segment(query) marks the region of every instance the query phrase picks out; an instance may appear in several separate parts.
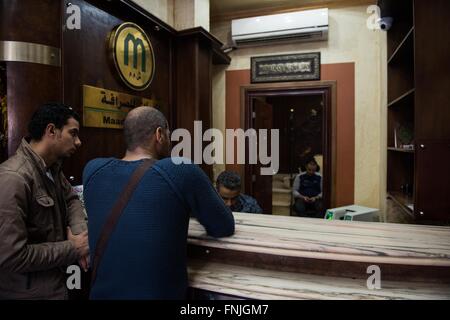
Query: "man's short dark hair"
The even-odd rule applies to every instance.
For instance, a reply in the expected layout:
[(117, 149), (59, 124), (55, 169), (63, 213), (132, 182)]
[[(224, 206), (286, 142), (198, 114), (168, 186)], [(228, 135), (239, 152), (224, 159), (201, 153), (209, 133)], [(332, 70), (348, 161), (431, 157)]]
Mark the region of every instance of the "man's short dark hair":
[(308, 164), (313, 164), (315, 165), (317, 169), (315, 170), (318, 172), (320, 172), (320, 167), (315, 158), (316, 157), (311, 156), (307, 158), (306, 159), (304, 163), (304, 168), (303, 166), (304, 170), (302, 171), (306, 171), (306, 168)]
[(61, 129), (65, 126), (70, 118), (74, 118), (76, 121), (80, 122), (80, 116), (70, 107), (64, 104), (56, 102), (51, 102), (43, 105), (37, 110), (34, 113), (28, 125), (29, 137), (33, 140), (37, 141), (41, 140), (45, 132), (46, 127), (51, 123), (55, 125), (56, 128)]
[(131, 111), (126, 118), (124, 122), (124, 137), (127, 148), (130, 152), (139, 146), (144, 146), (148, 144), (151, 137), (155, 132), (158, 127), (165, 129), (168, 127), (168, 123), (162, 112), (152, 107), (140, 107), (140, 109)]
[(237, 172), (229, 171), (222, 171), (217, 178), (216, 185), (218, 189), (221, 186), (231, 190), (236, 191), (241, 189), (241, 179), (238, 173)]

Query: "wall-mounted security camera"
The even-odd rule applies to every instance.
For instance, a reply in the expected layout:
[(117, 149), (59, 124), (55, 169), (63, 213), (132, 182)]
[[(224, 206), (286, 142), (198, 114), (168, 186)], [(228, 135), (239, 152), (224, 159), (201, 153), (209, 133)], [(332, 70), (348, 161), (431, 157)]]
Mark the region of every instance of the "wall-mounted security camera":
[(392, 26), (393, 22), (393, 18), (391, 17), (383, 17), (377, 20), (377, 21), (379, 25), (381, 30), (386, 31), (388, 31)]

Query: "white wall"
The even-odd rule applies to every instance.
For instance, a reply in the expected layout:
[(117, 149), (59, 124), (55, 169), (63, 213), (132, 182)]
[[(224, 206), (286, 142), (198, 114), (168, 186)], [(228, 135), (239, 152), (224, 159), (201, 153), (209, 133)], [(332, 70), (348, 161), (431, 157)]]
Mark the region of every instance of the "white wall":
[(209, 0), (174, 0), (174, 19), (175, 23), (174, 26), (177, 30), (181, 30), (200, 26), (209, 31), (210, 29), (210, 23), (209, 19), (210, 15), (209, 10), (210, 6), (209, 4)]
[(210, 31), (210, 1), (208, 0), (195, 0), (195, 23), (194, 21), (195, 26), (202, 26), (205, 30)]
[(174, 0), (174, 26), (176, 30), (181, 30), (193, 27), (195, 20), (195, 0)]
[(132, 0), (136, 3), (163, 21), (172, 26), (174, 26), (174, 0)]
[(160, 19), (178, 30), (181, 30), (200, 26), (209, 31), (210, 29), (210, 12), (209, 14), (210, 7), (209, 0), (132, 0), (136, 3)]
[[(356, 204), (380, 208), (384, 203), (385, 178), (386, 172), (385, 145), (386, 115), (382, 108), (386, 106), (385, 69), (386, 34), (382, 31), (368, 30), (366, 22), (370, 15), (366, 13), (367, 6), (356, 6), (352, 7), (329, 9), (329, 38), (327, 42), (296, 43), (255, 47), (235, 50), (230, 53), (232, 60), (227, 70), (250, 69), (250, 56), (320, 51), (322, 64), (349, 62), (355, 62), (355, 200)], [(220, 129), (225, 129), (225, 78), (223, 69), (216, 69), (213, 82), (213, 126)], [(230, 36), (231, 21), (223, 21), (211, 25), (211, 32), (223, 42), (228, 44)]]

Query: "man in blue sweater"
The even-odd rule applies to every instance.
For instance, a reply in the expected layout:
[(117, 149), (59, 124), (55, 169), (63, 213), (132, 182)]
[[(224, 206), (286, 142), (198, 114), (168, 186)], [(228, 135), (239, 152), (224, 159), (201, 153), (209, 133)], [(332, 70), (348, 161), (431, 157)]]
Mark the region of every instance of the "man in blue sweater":
[(167, 121), (162, 113), (152, 107), (139, 107), (130, 112), (124, 121), (124, 132), (127, 149), (124, 159), (108, 158), (101, 158), (90, 161), (83, 172), (84, 198), (89, 220), (89, 241), (91, 252), (95, 251), (100, 232), (112, 208), (134, 171), (145, 159), (152, 158), (158, 160), (144, 175), (127, 204), (110, 237), (96, 273), (96, 279), (91, 290), (91, 299), (182, 299), (186, 298), (187, 280), (186, 253), (189, 218), (191, 214), (203, 225), (210, 236), (217, 237), (231, 236), (234, 232), (234, 219), (230, 209), (226, 207), (204, 172), (197, 165), (180, 163), (168, 157), (170, 153), (170, 134)]

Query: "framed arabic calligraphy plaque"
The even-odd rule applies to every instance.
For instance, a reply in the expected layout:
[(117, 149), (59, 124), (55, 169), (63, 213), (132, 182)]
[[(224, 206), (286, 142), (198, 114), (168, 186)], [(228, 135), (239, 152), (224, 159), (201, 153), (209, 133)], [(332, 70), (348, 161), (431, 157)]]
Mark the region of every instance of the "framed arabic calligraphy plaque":
[(307, 81), (320, 80), (320, 52), (313, 53), (292, 54), (271, 56), (253, 57), (251, 59), (251, 82), (254, 83), (275, 82), (296, 81)]

